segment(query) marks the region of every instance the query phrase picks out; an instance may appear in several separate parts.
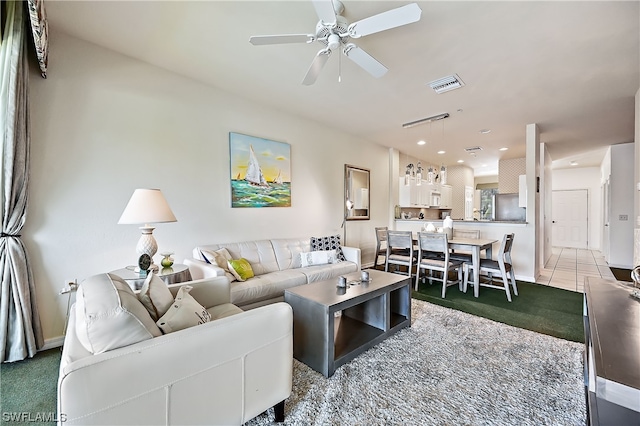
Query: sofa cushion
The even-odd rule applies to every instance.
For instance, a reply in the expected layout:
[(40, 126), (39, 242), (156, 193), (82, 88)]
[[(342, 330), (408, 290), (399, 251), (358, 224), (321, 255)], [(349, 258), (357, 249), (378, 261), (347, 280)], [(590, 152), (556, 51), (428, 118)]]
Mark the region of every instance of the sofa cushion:
[(311, 237), (310, 244), (312, 252), (313, 251), (332, 250), (336, 250), (339, 261), (347, 261), (342, 251), (341, 246), (340, 239), (340, 235), (336, 234), (331, 236), (321, 237)]
[(329, 250), (327, 251), (318, 251), (304, 252), (300, 254), (301, 262), (301, 267), (306, 267), (310, 266), (337, 263), (337, 257), (336, 250)]
[(193, 288), (187, 284), (180, 287), (173, 303), (167, 311), (157, 322), (158, 326), (165, 334), (209, 322), (211, 319), (211, 314), (188, 293)]
[(90, 352), (96, 354), (132, 344), (158, 336), (162, 334), (147, 310), (139, 300), (126, 282), (121, 278), (112, 274), (100, 274), (85, 279), (78, 288), (76, 296), (76, 332), (79, 342)]
[(352, 262), (346, 261), (333, 264), (320, 265), (301, 268), (299, 271), (305, 274), (309, 283), (318, 281), (327, 280), (346, 274), (357, 271), (357, 265)]
[(280, 269), (278, 265), (272, 245), (270, 240), (260, 240), (256, 241), (251, 241), (236, 243), (228, 243), (200, 246), (199, 250), (206, 250), (215, 251), (225, 247), (233, 259), (237, 259), (244, 258), (248, 260), (255, 275), (260, 275), (271, 272), (277, 271)]
[(227, 303), (219, 305), (207, 309), (211, 317), (211, 321), (234, 315), (240, 313), (244, 312), (242, 309), (230, 303)]
[(284, 296), (284, 290), (291, 287), (302, 285), (307, 283), (307, 277), (297, 269), (289, 269), (291, 270), (279, 271), (254, 277), (243, 282), (238, 281), (231, 283), (231, 303), (240, 306), (247, 304)]
[(163, 280), (153, 273), (149, 273), (143, 284), (142, 288), (138, 294), (138, 298), (145, 307), (154, 321), (156, 321), (165, 314), (173, 302), (174, 298), (167, 285)]
[(233, 259), (228, 261), (228, 266), (229, 270), (234, 277), (239, 281), (245, 281), (250, 278), (254, 277), (255, 275), (249, 262), (243, 258), (238, 259)]
[(304, 252), (311, 252), (310, 238), (306, 238), (290, 239), (273, 239), (271, 241), (280, 270), (292, 269), (301, 267), (301, 261), (300, 254)]

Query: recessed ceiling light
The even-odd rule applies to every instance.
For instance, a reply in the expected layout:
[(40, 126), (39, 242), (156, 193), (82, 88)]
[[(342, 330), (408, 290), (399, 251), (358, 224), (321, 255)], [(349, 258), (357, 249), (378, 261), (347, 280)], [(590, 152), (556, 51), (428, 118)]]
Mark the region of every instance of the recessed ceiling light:
[(570, 164), (571, 166), (575, 166), (579, 164), (575, 161), (571, 161)]
[(487, 167), (487, 164), (482, 164), (481, 167)]
[(445, 154), (445, 151), (441, 150), (442, 151), (438, 151), (437, 154)]
[(426, 141), (422, 140), (421, 140), (416, 143), (419, 145), (425, 145), (426, 143)]
[(500, 148), (499, 151), (505, 151), (509, 149), (506, 147), (502, 147), (504, 148)]
[(459, 160), (456, 162), (460, 163), (464, 163), (464, 160)]
[(489, 129), (483, 129), (478, 132), (482, 134), (487, 134), (491, 132), (491, 130)]

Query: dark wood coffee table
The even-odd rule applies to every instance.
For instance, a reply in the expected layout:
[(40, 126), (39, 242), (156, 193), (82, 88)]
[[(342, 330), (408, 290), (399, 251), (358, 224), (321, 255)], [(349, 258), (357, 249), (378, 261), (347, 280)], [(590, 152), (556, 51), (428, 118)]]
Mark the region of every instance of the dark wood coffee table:
[(329, 378), (336, 369), (401, 329), (411, 325), (411, 281), (409, 277), (370, 269), (370, 282), (360, 283), (360, 272), (345, 275), (351, 284), (346, 289), (337, 287), (338, 278), (300, 286), (285, 290), (285, 301), (293, 307), (294, 357)]

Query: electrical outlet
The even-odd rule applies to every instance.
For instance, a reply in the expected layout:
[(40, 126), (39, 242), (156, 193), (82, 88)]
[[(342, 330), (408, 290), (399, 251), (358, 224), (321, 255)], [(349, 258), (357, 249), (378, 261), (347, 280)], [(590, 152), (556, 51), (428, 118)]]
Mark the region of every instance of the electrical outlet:
[(628, 215), (619, 215), (619, 220), (622, 221), (628, 221)]

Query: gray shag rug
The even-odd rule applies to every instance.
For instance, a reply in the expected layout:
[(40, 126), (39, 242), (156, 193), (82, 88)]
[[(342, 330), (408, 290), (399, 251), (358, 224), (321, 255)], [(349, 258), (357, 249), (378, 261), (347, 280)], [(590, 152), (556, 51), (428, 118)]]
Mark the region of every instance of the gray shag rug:
[[(582, 366), (583, 345), (518, 328), (413, 299), (412, 304), (412, 327), (399, 332), (340, 368), (328, 379), (294, 359), (293, 390), (285, 405), (285, 425), (574, 425), (586, 425), (586, 416)], [(251, 426), (273, 424), (274, 415), (271, 409), (246, 423)]]

